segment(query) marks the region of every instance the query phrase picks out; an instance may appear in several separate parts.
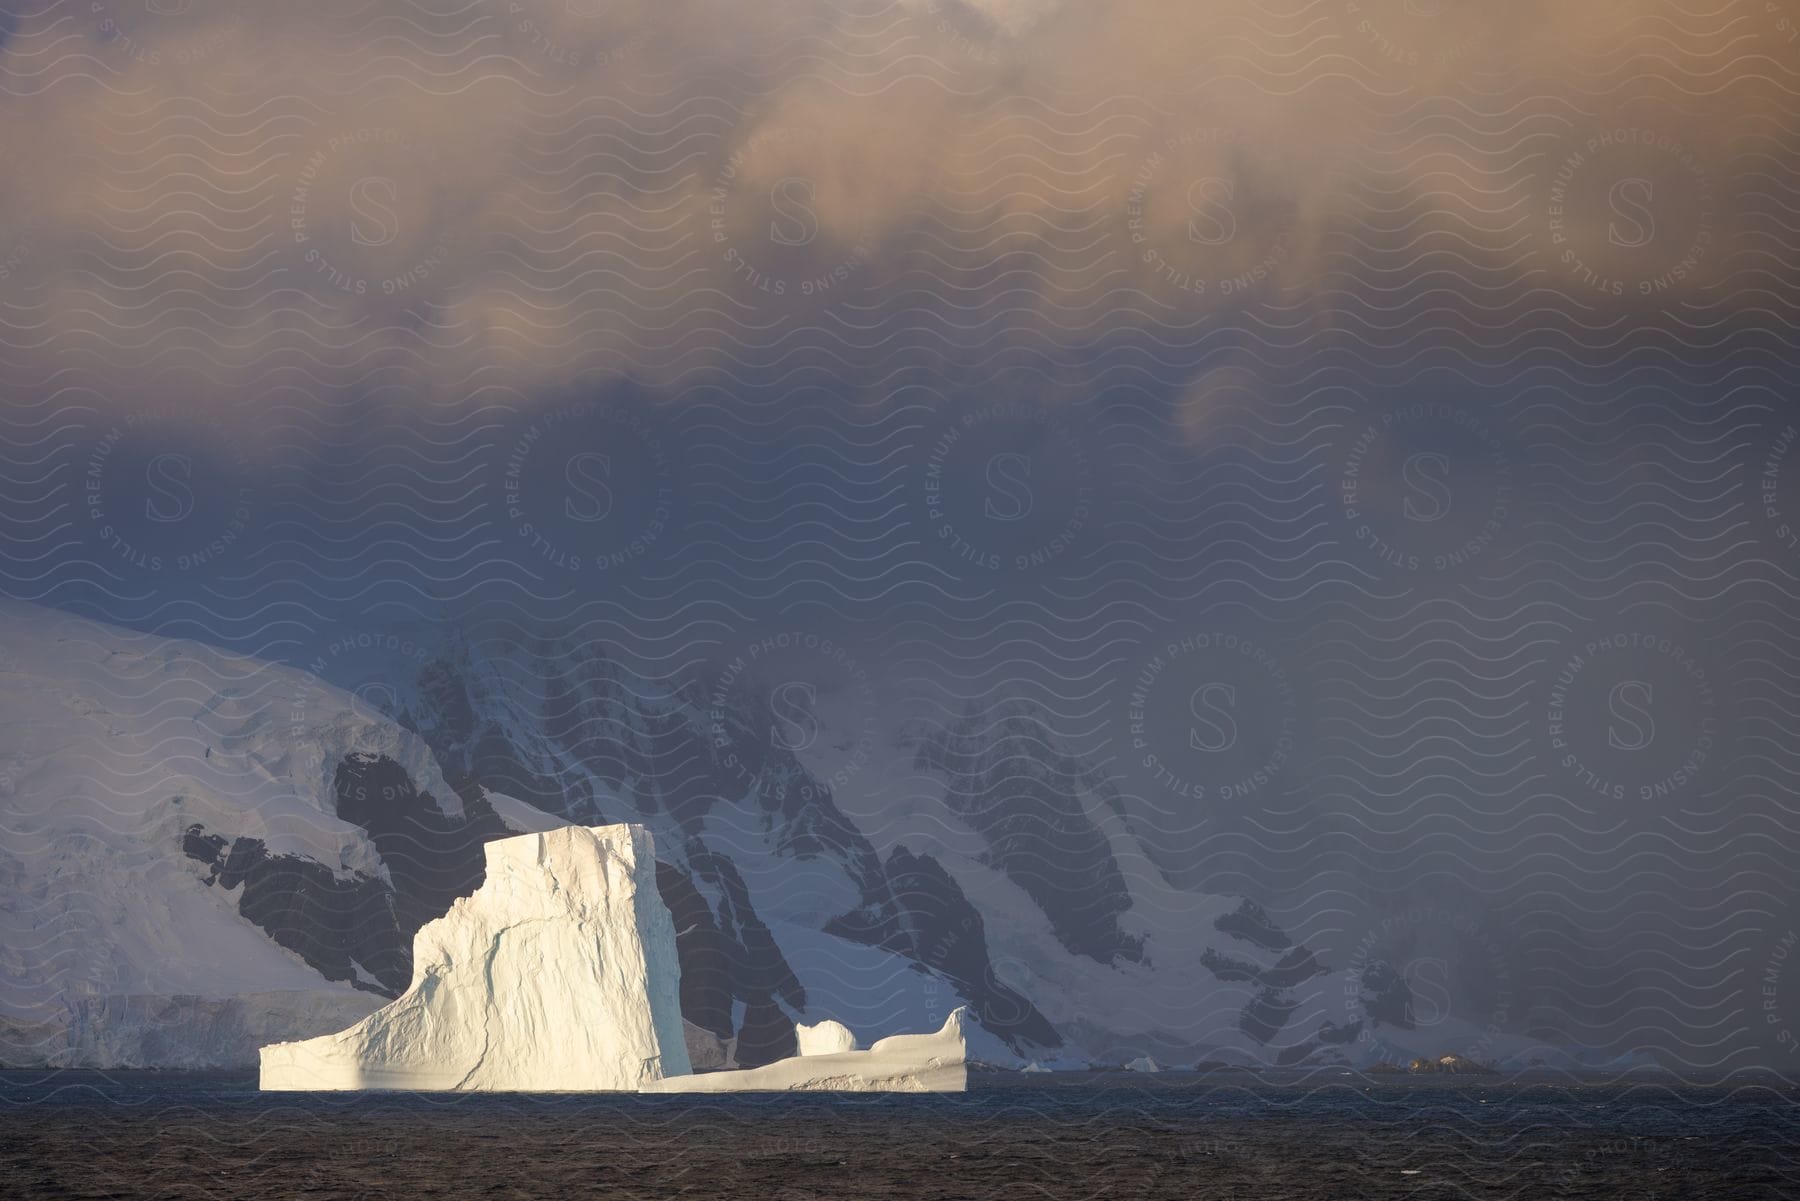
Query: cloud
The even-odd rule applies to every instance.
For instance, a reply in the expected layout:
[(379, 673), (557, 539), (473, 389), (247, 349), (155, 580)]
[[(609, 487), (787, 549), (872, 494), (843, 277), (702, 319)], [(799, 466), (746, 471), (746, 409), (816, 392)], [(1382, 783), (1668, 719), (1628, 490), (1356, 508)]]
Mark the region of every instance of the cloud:
[(215, 0), (67, 0), (21, 16), (0, 51), (0, 154), (17, 168), (0, 181), (0, 337), (9, 387), (95, 407), (168, 400), (226, 422), (271, 396), (403, 387), (411, 403), (452, 404), (624, 375), (672, 389), (821, 360), (873, 381), (926, 353), (977, 368), (1003, 355), (1093, 353), (1135, 345), (1176, 378), (1197, 367), (1175, 347), (1220, 330), (1269, 343), (1323, 334), (1396, 342), (1419, 322), (1482, 345), (1481, 325), (1552, 342), (1558, 322), (1668, 326), (1736, 321), (1784, 245), (1781, 191), (1766, 176), (1791, 148), (1774, 16), (1684, 18), (1648, 0), (1605, 6), (1352, 0), (1280, 9), (1241, 0), (1080, 6), (1024, 0), (913, 0), (893, 6), (793, 0), (750, 6), (718, 0), (389, 0), (302, 5)]

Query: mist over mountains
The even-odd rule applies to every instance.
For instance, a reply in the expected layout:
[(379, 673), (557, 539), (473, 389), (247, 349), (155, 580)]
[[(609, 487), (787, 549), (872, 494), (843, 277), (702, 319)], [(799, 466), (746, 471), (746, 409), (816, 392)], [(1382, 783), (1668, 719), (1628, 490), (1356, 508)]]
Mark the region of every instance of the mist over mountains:
[[(690, 1022), (769, 1055), (796, 1014), (849, 1006), (879, 1030), (961, 997), (1015, 1050), (1282, 1058), (1361, 1050), (1353, 1025), (1607, 1059), (1641, 1052), (1698, 1072), (1788, 1063), (1796, 814), (1795, 276), (1797, 11), (1779, 2), (1682, 4), (1152, 3), (459, 4), (50, 3), (0, 22), (1, 138), (21, 169), (0, 185), (0, 587), (12, 600), (0, 645), (19, 718), (76, 710), (122, 773), (56, 775), (30, 723), (3, 732), (11, 895), (58, 907), (54, 854), (154, 813), (158, 889), (225, 910), (248, 970), (163, 981), (127, 966), (70, 976), (56, 955), (122, 939), (116, 920), (55, 925), (4, 973), (9, 1010), (34, 1018), (113, 996), (313, 988), (371, 997), (404, 979), (408, 931), (470, 886), (479, 841), (536, 819), (656, 823), (669, 903), (691, 944)], [(257, 716), (267, 695), (353, 713), (328, 762), (273, 771), (309, 832), (286, 847), (259, 814), (260, 760), (321, 739), (316, 713)], [(81, 617), (131, 630), (75, 638), (150, 656), (42, 659), (47, 630)], [(170, 826), (164, 802), (212, 790), (215, 812)], [(327, 935), (292, 916), (328, 895), (340, 918)], [(162, 754), (177, 728), (201, 767)], [(241, 749), (204, 737), (227, 714)]]

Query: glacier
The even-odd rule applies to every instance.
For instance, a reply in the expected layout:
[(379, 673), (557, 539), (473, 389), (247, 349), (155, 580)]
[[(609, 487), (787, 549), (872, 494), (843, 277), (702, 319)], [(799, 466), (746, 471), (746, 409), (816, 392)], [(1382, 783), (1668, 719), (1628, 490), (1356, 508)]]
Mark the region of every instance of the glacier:
[(639, 824), (564, 828), (486, 843), (487, 872), (483, 885), (415, 934), (412, 984), (401, 997), (340, 1033), (261, 1048), (261, 1089), (268, 1091), (387, 1089), (462, 1091), (630, 1091), (668, 1075), (685, 1076), (691, 1072), (679, 1004), (680, 973), (672, 918), (656, 890), (653, 836)]
[[(302, 875), (335, 886), (386, 890), (390, 869), (368, 836), (334, 812), (335, 782), (348, 755), (379, 756), (415, 781), (421, 804), (439, 813), (457, 800), (424, 742), (315, 675), (192, 641), (141, 634), (24, 602), (0, 601), (0, 623), (9, 635), (0, 649), (0, 812), (7, 830), (0, 854), (0, 1065), (88, 1068), (212, 1068), (253, 1064), (259, 1043), (338, 1028), (367, 1014), (387, 1000), (368, 983), (346, 935), (371, 924), (345, 913), (340, 927), (277, 939), (244, 916), (247, 908), (328, 921), (340, 915), (281, 893)], [(252, 846), (282, 868), (263, 883), (209, 869), (182, 848), (195, 829), (233, 831), (233, 856)], [(322, 973), (318, 952), (324, 949), (338, 962)]]

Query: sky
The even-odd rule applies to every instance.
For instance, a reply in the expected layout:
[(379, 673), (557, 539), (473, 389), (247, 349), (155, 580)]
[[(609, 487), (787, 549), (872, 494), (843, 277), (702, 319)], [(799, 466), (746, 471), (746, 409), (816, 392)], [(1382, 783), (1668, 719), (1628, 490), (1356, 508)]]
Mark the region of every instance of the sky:
[[(1797, 913), (1800, 498), (1794, 352), (1800, 308), (1800, 5), (1786, 0), (1264, 0), (767, 0), (321, 0), (5, 0), (0, 17), (0, 587), (9, 595), (303, 664), (356, 639), (501, 615), (542, 629), (585, 627), (642, 675), (705, 679), (734, 648), (791, 629), (830, 633), (873, 666), (885, 711), (941, 715), (1025, 700), (1109, 780), (1180, 885), (1253, 896), (1327, 945), (1395, 915), (1491, 953), (1518, 1022), (1668, 1046), (1703, 1064), (1729, 1044), (1781, 1063), (1796, 984), (1778, 981)], [(839, 800), (881, 838), (889, 801), (876, 793)]]

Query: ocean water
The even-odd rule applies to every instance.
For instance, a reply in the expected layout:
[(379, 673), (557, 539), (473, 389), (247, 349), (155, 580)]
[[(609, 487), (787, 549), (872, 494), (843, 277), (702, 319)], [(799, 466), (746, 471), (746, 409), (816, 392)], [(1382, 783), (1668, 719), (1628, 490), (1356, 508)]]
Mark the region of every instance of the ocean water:
[(0, 1072), (0, 1198), (252, 1199), (310, 1201), (391, 1198), (743, 1198), (767, 1201), (1121, 1198), (1228, 1199), (1503, 1198), (1521, 1200), (1800, 1197), (1800, 1088), (1774, 1081), (1710, 1085), (1580, 1080), (1414, 1080), (1314, 1074), (1274, 1080), (1243, 1074), (978, 1076), (968, 1094), (952, 1096), (817, 1095), (702, 1098), (575, 1095), (260, 1094), (252, 1074), (188, 1073)]

